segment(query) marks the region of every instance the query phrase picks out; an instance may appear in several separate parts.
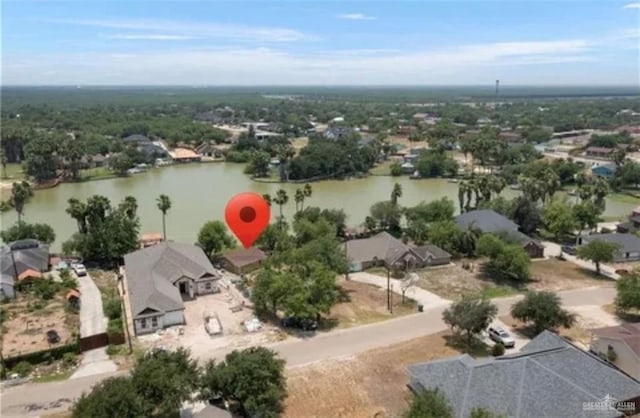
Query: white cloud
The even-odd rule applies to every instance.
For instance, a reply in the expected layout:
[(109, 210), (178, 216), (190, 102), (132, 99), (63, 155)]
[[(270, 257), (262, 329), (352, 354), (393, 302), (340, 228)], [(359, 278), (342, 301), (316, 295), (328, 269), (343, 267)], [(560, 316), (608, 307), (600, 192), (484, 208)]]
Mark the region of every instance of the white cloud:
[(623, 8), (626, 9), (640, 9), (640, 2), (636, 2), (634, 3), (630, 3), (624, 6)]
[[(585, 40), (564, 40), (533, 42), (509, 42), (467, 45), (456, 48), (421, 51), (363, 50), (321, 51), (302, 53), (292, 53), (269, 48), (241, 49), (222, 48), (202, 49), (186, 49), (172, 48), (161, 51), (135, 53), (136, 60), (113, 52), (106, 54), (93, 53), (40, 56), (28, 55), (11, 57), (5, 60), (3, 76), (5, 84), (74, 84), (237, 85), (400, 84), (408, 85), (425, 84), (466, 84), (495, 79), (497, 67), (510, 66), (511, 80), (529, 71), (529, 78), (520, 82), (534, 84), (544, 77), (561, 82), (561, 76), (553, 77), (559, 67), (553, 65), (592, 61), (593, 44)], [(619, 74), (592, 73), (595, 82), (602, 77), (618, 77)], [(56, 71), (56, 75), (45, 75), (46, 71)], [(565, 80), (571, 83), (575, 81), (570, 77)], [(525, 70), (530, 67), (536, 70)]]
[(108, 35), (104, 37), (108, 39), (119, 40), (150, 40), (167, 41), (190, 40), (195, 39), (194, 37), (177, 35), (151, 34), (117, 34), (113, 35)]
[(342, 14), (338, 15), (338, 18), (342, 19), (353, 20), (376, 20), (377, 18), (373, 16), (366, 15), (361, 13), (350, 13), (348, 14)]
[(151, 31), (162, 33), (180, 34), (174, 36), (215, 38), (226, 39), (269, 42), (288, 42), (317, 40), (317, 37), (293, 29), (270, 27), (257, 27), (229, 24), (206, 23), (181, 21), (140, 19), (124, 20), (78, 20), (56, 19), (39, 19), (44, 22), (112, 29), (135, 31)]

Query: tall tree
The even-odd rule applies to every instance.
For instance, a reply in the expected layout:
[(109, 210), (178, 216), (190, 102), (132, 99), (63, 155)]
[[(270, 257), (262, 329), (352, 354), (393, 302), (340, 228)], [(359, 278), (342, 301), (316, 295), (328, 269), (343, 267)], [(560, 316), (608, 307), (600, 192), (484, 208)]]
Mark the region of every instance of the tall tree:
[(618, 244), (596, 239), (595, 240), (591, 240), (586, 244), (578, 247), (577, 254), (578, 258), (592, 261), (596, 267), (596, 272), (599, 276), (601, 272), (601, 263), (608, 263), (613, 262), (615, 253), (619, 248)]
[(616, 284), (617, 296), (616, 294), (615, 304), (616, 308), (621, 311), (633, 310), (640, 311), (640, 274), (636, 272), (629, 275), (626, 275), (617, 280)]
[(25, 181), (19, 182), (13, 182), (10, 200), (10, 204), (15, 210), (18, 216), (18, 222), (21, 222), (22, 215), (24, 214), (24, 207), (29, 198), (33, 196), (33, 192), (29, 183)]
[(300, 189), (296, 189), (294, 199), (296, 206), (296, 213), (298, 213), (301, 209), (304, 203), (305, 195), (304, 197), (304, 192)]
[(465, 334), (467, 347), (471, 348), (474, 338), (488, 327), (498, 313), (497, 307), (488, 300), (468, 296), (464, 296), (460, 301), (455, 302), (443, 312), (443, 321), (452, 328), (453, 332)]
[(543, 220), (546, 230), (552, 233), (557, 240), (573, 232), (576, 228), (578, 226), (572, 210), (572, 207), (566, 199), (554, 199), (545, 206), (543, 212)]
[(145, 415), (145, 410), (143, 404), (143, 400), (137, 393), (130, 377), (113, 377), (102, 381), (92, 388), (91, 392), (85, 393), (77, 400), (72, 408), (72, 412), (71, 416), (74, 418), (110, 418), (114, 417), (131, 418), (138, 418)]
[(171, 207), (171, 202), (170, 197), (162, 193), (157, 199), (157, 205), (158, 209), (162, 212), (162, 217), (163, 237), (166, 242), (166, 214)]
[(399, 183), (395, 183), (391, 194), (391, 198), (390, 200), (391, 202), (395, 207), (398, 203), (398, 199), (403, 196), (402, 195), (402, 187)]
[(204, 224), (199, 231), (197, 245), (200, 246), (208, 257), (212, 257), (223, 249), (226, 248), (233, 248), (235, 244), (234, 239), (228, 234), (226, 225), (220, 221), (209, 221)]
[(575, 315), (561, 308), (561, 300), (557, 294), (547, 291), (530, 291), (526, 293), (524, 298), (512, 306), (511, 311), (511, 316), (519, 320), (532, 323), (536, 334), (540, 333), (546, 329), (554, 329), (561, 326), (567, 328), (573, 325), (576, 319)]
[(226, 356), (224, 362), (218, 363), (212, 360), (206, 363), (201, 380), (201, 399), (206, 401), (219, 394), (226, 400), (238, 403), (244, 416), (267, 418), (275, 418), (280, 416), (283, 410), (283, 401), (286, 395), (286, 383), (284, 373), (285, 362), (278, 357), (276, 353), (263, 347), (252, 347), (241, 351), (235, 350)]
[(70, 198), (68, 201), (69, 206), (66, 210), (66, 213), (70, 215), (77, 223), (79, 233), (83, 234), (87, 232), (87, 207), (85, 203), (80, 201), (75, 198)]
[(53, 243), (55, 240), (55, 233), (52, 227), (46, 224), (31, 224), (20, 221), (13, 225), (8, 230), (0, 231), (0, 238), (6, 243), (12, 242), (25, 239), (34, 239), (49, 244)]
[(453, 418), (454, 414), (452, 409), (444, 395), (436, 389), (421, 391), (413, 396), (409, 410), (403, 414), (402, 418)]
[(273, 202), (277, 204), (279, 207), (280, 216), (279, 217), (278, 222), (281, 228), (282, 228), (282, 223), (284, 219), (283, 214), (283, 206), (287, 204), (289, 198), (286, 191), (284, 189), (280, 189), (276, 192), (276, 196), (273, 200)]

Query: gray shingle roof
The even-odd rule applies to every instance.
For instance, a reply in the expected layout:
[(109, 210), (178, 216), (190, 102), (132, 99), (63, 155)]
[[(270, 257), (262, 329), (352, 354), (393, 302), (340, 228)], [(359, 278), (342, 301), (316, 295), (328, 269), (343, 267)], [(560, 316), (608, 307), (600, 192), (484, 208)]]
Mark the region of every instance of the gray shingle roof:
[(451, 254), (440, 248), (434, 245), (429, 244), (413, 248), (420, 256), (424, 261), (430, 256), (437, 259), (451, 257)]
[(174, 285), (175, 281), (184, 276), (196, 280), (206, 277), (212, 277), (220, 278), (219, 273), (215, 270), (202, 250), (194, 245), (171, 242), (163, 242), (156, 245), (127, 254), (124, 258), (129, 298), (134, 318), (148, 308), (161, 312), (173, 311), (183, 309), (183, 303), (178, 288)]
[(587, 242), (596, 240), (600, 240), (612, 243), (618, 244), (620, 247), (618, 251), (621, 252), (640, 252), (640, 238), (634, 234), (622, 233), (608, 233), (606, 234), (597, 234), (587, 235), (583, 237), (583, 242)]
[(439, 388), (448, 399), (456, 417), (467, 418), (474, 407), (482, 407), (498, 414), (518, 418), (561, 417), (565, 418), (580, 417), (616, 417), (622, 414), (597, 411), (584, 411), (583, 402), (598, 402), (608, 395), (622, 401), (640, 396), (640, 383), (604, 362), (597, 357), (574, 346), (552, 333), (545, 331), (524, 347), (520, 353), (486, 361), (476, 361), (468, 355), (410, 366), (411, 387), (416, 391)]
[[(16, 269), (18, 275), (29, 269), (43, 272), (48, 270), (49, 262), (49, 246), (36, 240), (21, 240), (9, 244), (0, 248), (0, 271), (3, 275), (14, 276)], [(14, 260), (15, 261), (15, 270), (14, 268)]]
[(386, 232), (382, 232), (372, 237), (347, 241), (347, 256), (352, 262), (359, 263), (371, 261), (375, 258), (379, 260), (383, 260), (389, 265), (394, 263), (402, 256), (408, 252), (417, 257), (415, 251), (401, 241)]
[(517, 231), (519, 226), (504, 216), (492, 210), (486, 209), (481, 210), (474, 210), (458, 215), (455, 219), (456, 224), (463, 230), (469, 229), (472, 226), (479, 229), (484, 233), (497, 233), (503, 231)]

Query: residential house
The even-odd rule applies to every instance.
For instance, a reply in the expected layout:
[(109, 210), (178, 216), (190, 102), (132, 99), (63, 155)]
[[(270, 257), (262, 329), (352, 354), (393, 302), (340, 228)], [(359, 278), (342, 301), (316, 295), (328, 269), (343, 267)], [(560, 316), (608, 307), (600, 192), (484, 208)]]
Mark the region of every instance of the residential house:
[(591, 171), (592, 175), (602, 178), (610, 178), (614, 176), (616, 172), (616, 168), (615, 164), (601, 164), (603, 165), (598, 165), (592, 168)]
[(163, 157), (167, 155), (167, 152), (159, 144), (154, 142), (149, 138), (143, 135), (135, 134), (126, 137), (121, 140), (127, 145), (136, 147), (140, 151), (149, 159)]
[(184, 302), (201, 295), (217, 292), (221, 275), (213, 266), (201, 248), (194, 245), (166, 241), (125, 255), (123, 268), (121, 274), (125, 290), (125, 299), (130, 308), (135, 335), (150, 333), (162, 328), (185, 323), (184, 314)]
[(579, 238), (579, 245), (583, 245), (596, 240), (600, 240), (616, 244), (618, 247), (614, 254), (614, 262), (623, 262), (640, 260), (640, 238), (634, 234), (622, 233), (607, 233), (605, 234), (596, 234), (586, 235)]
[(332, 140), (344, 139), (350, 135), (354, 132), (352, 128), (343, 126), (330, 126), (322, 134), (324, 138)]
[(625, 323), (617, 326), (599, 328), (591, 330), (592, 334), (592, 338), (590, 346), (590, 350), (594, 353), (613, 364), (621, 370), (636, 379), (640, 381), (640, 324)]
[(588, 157), (606, 159), (611, 159), (611, 156), (614, 150), (613, 148), (598, 147), (592, 146), (593, 147), (588, 147), (585, 151), (585, 155)]
[(446, 264), (450, 262), (451, 255), (436, 246), (430, 245), (426, 245), (418, 247), (406, 245), (403, 242), (386, 232), (382, 232), (372, 237), (368, 238), (351, 240), (346, 242), (346, 249), (347, 257), (351, 264), (351, 271), (361, 271), (371, 267), (380, 266), (394, 267), (403, 269), (420, 268), (426, 266)]
[(405, 174), (413, 174), (416, 170), (414, 164), (413, 164), (410, 162), (404, 162), (401, 166), (402, 172)]
[(415, 393), (437, 389), (444, 395), (453, 410), (453, 416), (457, 418), (468, 418), (474, 408), (483, 408), (495, 414), (512, 418), (561, 417), (565, 418), (606, 417), (621, 417), (625, 414), (612, 407), (622, 408), (631, 404), (616, 404), (616, 402), (634, 402), (632, 413), (640, 411), (640, 382), (619, 371), (598, 357), (575, 346), (552, 332), (544, 331), (523, 347), (519, 353), (490, 359), (473, 359), (469, 354), (409, 366), (410, 381), (409, 386)]
[(518, 230), (519, 226), (504, 216), (490, 209), (483, 209), (481, 210), (474, 210), (460, 214), (454, 219), (460, 229), (466, 230), (470, 228), (476, 228), (484, 233), (491, 233), (502, 236), (512, 241), (519, 243), (531, 258), (540, 258), (544, 257), (544, 247), (541, 242), (522, 233)]
[(273, 132), (263, 131), (256, 131), (255, 133), (255, 137), (257, 141), (263, 141), (272, 138), (282, 137), (282, 134)]
[(396, 129), (396, 133), (399, 135), (409, 135), (416, 130), (416, 127), (409, 125), (399, 125)]
[(255, 270), (261, 267), (262, 263), (266, 258), (266, 254), (258, 248), (253, 247), (248, 249), (240, 249), (227, 252), (222, 255), (222, 264), (225, 269), (239, 275), (245, 274)]
[(405, 155), (403, 158), (403, 162), (405, 163), (409, 163), (414, 164), (417, 159), (418, 159), (419, 155), (411, 154), (412, 153)]
[(14, 287), (17, 281), (30, 277), (42, 277), (43, 273), (50, 270), (49, 249), (48, 245), (36, 240), (30, 239), (16, 241), (0, 248), (0, 298), (4, 297), (11, 298), (15, 297)]
[(590, 135), (595, 131), (591, 129), (587, 129), (589, 130), (574, 130), (570, 131), (556, 132), (552, 134), (552, 139), (565, 139), (575, 137), (581, 137), (587, 135), (591, 136)]

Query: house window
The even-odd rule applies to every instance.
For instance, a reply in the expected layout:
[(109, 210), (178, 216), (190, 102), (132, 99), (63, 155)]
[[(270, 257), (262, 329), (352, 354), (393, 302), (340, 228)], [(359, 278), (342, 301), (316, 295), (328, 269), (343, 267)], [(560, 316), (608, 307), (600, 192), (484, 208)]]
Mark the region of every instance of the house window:
[(151, 320), (151, 326), (154, 328), (158, 326), (158, 321), (157, 317), (153, 317)]
[(205, 284), (205, 289), (207, 290), (211, 290), (211, 284), (212, 283), (208, 282), (206, 283)]
[(147, 323), (146, 318), (144, 318), (140, 320), (140, 324), (141, 328), (145, 328), (147, 327)]

